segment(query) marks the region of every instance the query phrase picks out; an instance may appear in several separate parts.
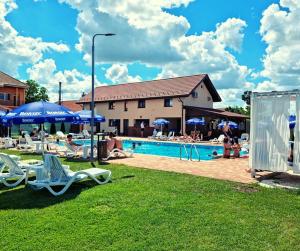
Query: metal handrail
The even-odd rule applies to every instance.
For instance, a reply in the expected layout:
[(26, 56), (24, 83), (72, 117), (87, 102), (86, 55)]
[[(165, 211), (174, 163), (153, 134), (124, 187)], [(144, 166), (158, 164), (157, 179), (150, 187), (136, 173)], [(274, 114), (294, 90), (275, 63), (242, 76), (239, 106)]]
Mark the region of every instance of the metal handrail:
[(186, 154), (188, 161), (190, 158), (190, 157), (187, 150), (186, 145), (187, 144), (180, 144), (180, 160), (182, 160), (182, 147), (183, 147)]
[(183, 143), (181, 144), (180, 145), (180, 160), (182, 160), (182, 148), (183, 148), (187, 157), (187, 161), (188, 160), (192, 161), (192, 157), (193, 149), (194, 147), (197, 157), (198, 157), (198, 161), (200, 161), (200, 154), (195, 144), (190, 144), (190, 154), (187, 149), (187, 144)]

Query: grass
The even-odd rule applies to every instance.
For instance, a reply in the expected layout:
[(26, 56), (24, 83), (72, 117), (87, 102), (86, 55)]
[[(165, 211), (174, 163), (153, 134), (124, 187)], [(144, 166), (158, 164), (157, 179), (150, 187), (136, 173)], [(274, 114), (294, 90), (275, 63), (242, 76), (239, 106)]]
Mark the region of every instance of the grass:
[[(62, 197), (53, 197), (46, 191), (34, 191), (22, 185), (14, 189), (7, 189), (0, 184), (0, 227), (1, 231), (0, 246), (6, 250), (300, 250), (300, 192), (264, 188), (254, 185), (246, 185), (238, 183), (222, 181), (182, 174), (142, 169), (120, 165), (106, 165), (101, 167), (109, 169), (113, 172), (113, 182), (106, 185), (100, 186), (88, 181), (73, 185)], [(74, 171), (90, 167), (89, 163), (71, 162), (64, 161), (65, 165), (69, 163)], [(22, 158), (38, 158), (32, 155), (23, 155)]]

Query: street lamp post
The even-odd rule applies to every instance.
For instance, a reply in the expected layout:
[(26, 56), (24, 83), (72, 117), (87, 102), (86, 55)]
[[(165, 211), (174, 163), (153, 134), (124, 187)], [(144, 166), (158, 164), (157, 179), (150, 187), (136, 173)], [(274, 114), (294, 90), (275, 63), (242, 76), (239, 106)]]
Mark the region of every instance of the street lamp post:
[(110, 33), (97, 33), (99, 34), (94, 34), (92, 40), (92, 90), (91, 105), (90, 110), (91, 108), (91, 124), (90, 122), (91, 130), (91, 148), (90, 159), (93, 164), (94, 156), (93, 148), (94, 146), (94, 121), (95, 115), (94, 110), (95, 106), (94, 95), (95, 92), (94, 87), (94, 53), (95, 47), (94, 49), (95, 38), (98, 36), (113, 36), (116, 34)]

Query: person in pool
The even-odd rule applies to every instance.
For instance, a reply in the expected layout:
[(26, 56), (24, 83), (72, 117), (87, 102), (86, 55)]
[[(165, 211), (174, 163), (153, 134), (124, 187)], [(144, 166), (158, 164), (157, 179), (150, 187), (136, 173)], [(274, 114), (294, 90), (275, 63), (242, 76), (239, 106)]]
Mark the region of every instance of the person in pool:
[(231, 147), (231, 143), (230, 145), (228, 137), (225, 137), (223, 143), (224, 143), (223, 146), (224, 147), (223, 154), (223, 158), (230, 158), (230, 152), (232, 148)]
[(232, 147), (233, 151), (233, 157), (237, 158), (241, 157), (240, 156), (241, 147), (238, 141), (238, 138), (236, 137), (233, 138), (233, 143)]

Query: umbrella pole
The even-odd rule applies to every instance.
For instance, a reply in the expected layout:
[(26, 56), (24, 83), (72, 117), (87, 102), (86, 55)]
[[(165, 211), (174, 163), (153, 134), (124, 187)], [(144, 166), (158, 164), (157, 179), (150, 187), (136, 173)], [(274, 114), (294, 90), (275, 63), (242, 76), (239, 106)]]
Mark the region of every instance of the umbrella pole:
[(41, 124), (41, 145), (42, 143), (41, 147), (42, 151), (42, 155), (44, 155), (44, 124)]

